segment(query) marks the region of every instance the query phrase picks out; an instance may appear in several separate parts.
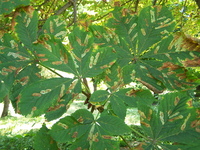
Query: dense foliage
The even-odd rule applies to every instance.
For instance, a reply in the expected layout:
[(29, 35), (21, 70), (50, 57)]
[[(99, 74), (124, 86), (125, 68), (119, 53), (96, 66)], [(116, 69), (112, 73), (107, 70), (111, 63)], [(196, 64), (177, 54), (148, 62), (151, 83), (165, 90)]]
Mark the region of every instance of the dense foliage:
[[(51, 1), (46, 0), (42, 2), (38, 0), (37, 5), (29, 0), (10, 0), (1, 2), (0, 7), (2, 20), (1, 24), (9, 25), (1, 28), (0, 55), (0, 77), (1, 81), (0, 90), (1, 99), (8, 95), (17, 112), (23, 115), (34, 117), (44, 115), (47, 121), (58, 119), (66, 112), (71, 103), (81, 95), (85, 94), (85, 102), (89, 109), (79, 109), (69, 116), (63, 117), (49, 130), (44, 123), (34, 139), (34, 149), (58, 149), (58, 143), (67, 143), (70, 149), (85, 149), (100, 150), (105, 149), (114, 150), (119, 149), (119, 137), (125, 140), (122, 135), (134, 132), (144, 139), (135, 146), (128, 145), (130, 149), (196, 149), (200, 146), (199, 142), (200, 132), (199, 107), (195, 103), (195, 90), (199, 83), (199, 75), (198, 70), (200, 59), (199, 40), (184, 34), (183, 20), (177, 23), (173, 16), (175, 6), (169, 3), (153, 1), (153, 6), (144, 6), (144, 2), (135, 1), (134, 4), (129, 1), (77, 1), (61, 2), (55, 1), (49, 5)], [(124, 122), (128, 108), (137, 108), (140, 118), (142, 133), (130, 127)], [(100, 17), (83, 13), (90, 9), (100, 12), (104, 5)], [(43, 76), (44, 68), (54, 74), (50, 77)], [(197, 28), (186, 32), (198, 37)], [(186, 13), (182, 13), (181, 19), (187, 18)], [(195, 23), (197, 19), (187, 17)], [(87, 6), (88, 10), (83, 7)]]

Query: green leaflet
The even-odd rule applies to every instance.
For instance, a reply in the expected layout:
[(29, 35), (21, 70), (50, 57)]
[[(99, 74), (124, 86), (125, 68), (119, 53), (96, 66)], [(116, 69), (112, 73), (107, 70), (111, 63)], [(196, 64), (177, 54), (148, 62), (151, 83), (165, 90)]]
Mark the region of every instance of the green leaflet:
[(35, 150), (42, 150), (40, 149), (48, 150), (46, 149), (51, 150), (58, 150), (59, 148), (58, 149), (57, 144), (48, 133), (49, 131), (49, 129), (43, 124), (42, 128), (40, 128), (40, 129), (37, 133), (34, 138), (34, 145), (33, 145)]
[(13, 49), (3, 46), (1, 47), (0, 64), (0, 79), (1, 81), (0, 86), (1, 92), (0, 97), (3, 98), (10, 90), (15, 79), (14, 77), (16, 76), (21, 69), (23, 67), (27, 66), (31, 61), (29, 57), (25, 53), (17, 51), (18, 50)]
[(73, 82), (73, 79), (63, 78), (52, 78), (50, 79), (42, 80), (34, 83), (29, 86), (22, 91), (19, 97), (18, 104), (19, 108), (19, 112), (24, 115), (26, 115), (30, 114), (33, 116), (38, 116), (43, 114), (49, 111), (56, 110), (60, 108), (61, 107), (65, 107), (65, 105), (60, 103), (61, 102), (65, 100), (61, 98), (65, 95), (65, 94), (69, 88), (71, 83)]
[(111, 94), (109, 98), (110, 103), (110, 107), (111, 109), (114, 113), (116, 115), (123, 120), (125, 119), (127, 109), (127, 105), (131, 107), (135, 107), (137, 106), (136, 101), (134, 97), (134, 91), (135, 93), (134, 89), (130, 89), (128, 88), (126, 89), (121, 89), (118, 91)]
[[(152, 104), (153, 100), (149, 99), (149, 104), (147, 105), (144, 104), (144, 101), (139, 101), (138, 99), (138, 108), (141, 119), (141, 123), (142, 127), (147, 135), (148, 136), (150, 137), (149, 143), (144, 146), (146, 149), (150, 149), (150, 147), (153, 147), (158, 149), (159, 146), (163, 148), (170, 147), (174, 147), (169, 143), (166, 142), (178, 142), (181, 148), (183, 143), (186, 147), (192, 145), (197, 146), (199, 142), (194, 142), (199, 138), (196, 138), (200, 135), (198, 129), (198, 117), (195, 111), (197, 110), (191, 106), (191, 99), (187, 94), (187, 92), (181, 92), (179, 93), (169, 93), (162, 96), (159, 100), (158, 106), (154, 108), (151, 104)], [(140, 97), (140, 93), (138, 93), (138, 98), (143, 99), (141, 94), (141, 96)], [(194, 139), (194, 141), (190, 141), (190, 139)], [(160, 141), (164, 141), (163, 145)], [(178, 136), (179, 137), (182, 136), (179, 140)], [(154, 143), (153, 141), (158, 141)], [(177, 146), (176, 144), (174, 148)], [(148, 99), (147, 96), (146, 99)]]
[(9, 97), (15, 109), (17, 109), (17, 103), (18, 97), (20, 92), (29, 85), (41, 79), (40, 72), (41, 70), (35, 65), (37, 64), (30, 64), (32, 65), (28, 65), (22, 69), (16, 77), (14, 81), (14, 84), (13, 84), (9, 94)]
[(13, 11), (13, 9), (17, 8), (16, 7), (28, 5), (30, 4), (30, 0), (8, 0), (4, 1), (1, 1), (0, 4), (0, 14), (8, 14)]
[(65, 48), (60, 39), (57, 39), (53, 36), (48, 35), (50, 34), (41, 35), (38, 41), (34, 46), (34, 50), (36, 58), (38, 59), (39, 63), (47, 67), (53, 68), (61, 71), (71, 73), (75, 75), (77, 74), (74, 62), (70, 54)]
[(91, 34), (81, 30), (77, 28), (75, 28), (73, 32), (69, 35), (69, 39), (72, 49), (72, 55), (74, 59), (78, 73), (83, 77), (93, 77), (101, 73), (106, 69), (113, 65), (116, 59), (116, 56), (114, 52), (113, 54), (113, 49), (110, 47), (102, 48), (98, 48), (98, 46), (95, 47), (93, 39), (93, 37)]
[(83, 109), (79, 109), (81, 110), (78, 110), (70, 116), (66, 116), (66, 117), (60, 120), (60, 121), (53, 125), (52, 129), (50, 132), (50, 134), (56, 141), (61, 142), (71, 142), (79, 138), (85, 134), (89, 129), (90, 127), (91, 129), (91, 124), (94, 120), (94, 118), (92, 114), (88, 111)]
[(19, 15), (16, 18), (17, 25), (15, 27), (16, 31), (21, 42), (30, 50), (34, 49), (33, 48), (32, 45), (34, 41), (35, 43), (37, 39), (38, 23), (38, 16), (36, 11), (27, 12), (23, 11), (21, 11)]
[(60, 39), (64, 39), (67, 33), (66, 28), (65, 30), (66, 25), (64, 21), (63, 20), (62, 21), (60, 17), (56, 16), (52, 16), (48, 18), (42, 28), (43, 33), (46, 34), (54, 35), (55, 37)]
[(99, 91), (95, 91), (91, 96), (89, 100), (90, 103), (95, 104), (104, 104), (108, 97), (109, 93), (108, 91), (102, 90), (97, 90)]
[(146, 50), (147, 50), (154, 44), (160, 41), (163, 37), (168, 36), (169, 32), (172, 32), (174, 28), (175, 24), (172, 15), (168, 9), (168, 8), (165, 7), (160, 5), (160, 6), (151, 7), (147, 7), (143, 9), (140, 13), (138, 20), (139, 29), (138, 36), (138, 50), (139, 54), (141, 54)]
[(52, 109), (47, 112), (46, 111), (45, 118), (49, 121), (56, 119), (60, 117), (65, 113), (66, 113), (67, 109), (67, 107), (68, 103), (76, 98), (77, 98), (78, 94), (80, 94), (82, 90), (81, 85), (81, 84), (80, 80), (74, 80), (68, 89), (67, 93), (62, 97), (62, 101), (57, 102), (57, 106), (63, 106), (61, 107), (54, 107), (54, 109)]

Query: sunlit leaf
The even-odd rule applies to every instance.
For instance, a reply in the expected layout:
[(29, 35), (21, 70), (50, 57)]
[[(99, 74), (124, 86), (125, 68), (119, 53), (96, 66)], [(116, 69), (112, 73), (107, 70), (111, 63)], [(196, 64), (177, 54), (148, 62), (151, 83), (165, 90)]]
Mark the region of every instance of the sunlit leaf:
[[(175, 148), (179, 145), (181, 148), (184, 144), (186, 148), (192, 145), (197, 146), (195, 141), (199, 139), (198, 138), (200, 134), (198, 130), (198, 117), (195, 111), (197, 111), (190, 104), (191, 99), (186, 92), (181, 92), (179, 93), (169, 93), (164, 95), (159, 98), (158, 102), (159, 102), (157, 107), (152, 105), (154, 101), (152, 98), (144, 97), (139, 93), (138, 98), (139, 96), (138, 103), (138, 109), (141, 119), (141, 124), (146, 134), (150, 137), (149, 144), (144, 145), (145, 148), (149, 148), (152, 147), (157, 148), (161, 147), (165, 149), (167, 147)], [(143, 100), (143, 98), (146, 99), (146, 104), (149, 100), (149, 105), (145, 105), (141, 100), (140, 102), (139, 99)], [(174, 147), (168, 142), (176, 143)], [(158, 141), (166, 141), (163, 144)], [(191, 139), (194, 139), (194, 141), (187, 142)]]
[(65, 29), (66, 25), (65, 23), (60, 17), (56, 16), (52, 16), (48, 18), (42, 28), (43, 32), (43, 33), (48, 34), (46, 33), (53, 35), (57, 38), (63, 39), (66, 35), (67, 33)]

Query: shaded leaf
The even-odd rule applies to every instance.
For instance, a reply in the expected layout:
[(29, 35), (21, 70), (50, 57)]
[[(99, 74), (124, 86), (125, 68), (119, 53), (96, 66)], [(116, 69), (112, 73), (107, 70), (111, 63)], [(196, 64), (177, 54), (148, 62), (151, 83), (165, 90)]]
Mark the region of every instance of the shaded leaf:
[(34, 46), (35, 54), (41, 64), (48, 67), (54, 68), (61, 71), (70, 73), (77, 74), (76, 71), (75, 65), (70, 54), (65, 48), (61, 41), (62, 40), (56, 39), (54, 37), (47, 34), (43, 35), (39, 39)]
[(98, 125), (100, 129), (101, 128), (111, 135), (119, 135), (127, 133), (131, 131), (129, 127), (124, 123), (124, 121), (117, 117), (108, 115), (104, 115), (102, 116), (98, 119), (97, 120), (97, 127)]
[(14, 78), (21, 70), (24, 67), (28, 65), (31, 61), (29, 57), (25, 53), (21, 52), (18, 51), (7, 47), (2, 46), (1, 48), (0, 61), (0, 79), (1, 81), (0, 86), (1, 92), (0, 97), (5, 97), (5, 96), (10, 90), (15, 79)]
[(15, 27), (17, 33), (20, 40), (28, 49), (32, 50), (33, 47), (32, 46), (33, 42), (35, 42), (37, 38), (38, 24), (38, 16), (36, 11), (31, 11), (33, 12), (27, 11), (28, 12), (22, 11), (21, 11), (19, 15), (16, 18), (17, 25)]
[(116, 57), (116, 56), (113, 52), (111, 47), (104, 48), (100, 48), (100, 49), (94, 47), (93, 42), (93, 38), (91, 34), (81, 30), (77, 28), (74, 29), (74, 30), (69, 36), (70, 43), (73, 49), (72, 51), (72, 55), (74, 58), (77, 70), (79, 74), (83, 77), (93, 77), (101, 73), (106, 69), (113, 65), (115, 61)]
[(26, 88), (29, 85), (41, 79), (40, 72), (41, 70), (35, 65), (37, 64), (32, 64), (27, 66), (22, 69), (21, 70), (14, 80), (14, 81), (9, 97), (15, 109), (17, 109), (17, 103), (18, 97), (22, 90)]
[(24, 115), (26, 115), (30, 114), (34, 116), (38, 116), (44, 114), (44, 113), (49, 111), (53, 108), (57, 108), (57, 109), (63, 106), (65, 104), (59, 104), (59, 102), (63, 101), (62, 97), (64, 96), (70, 85), (73, 81), (73, 79), (61, 78), (52, 78), (50, 79), (49, 79), (38, 81), (32, 84), (26, 88), (22, 91), (19, 97), (19, 102), (18, 104), (19, 108), (19, 112)]
[(46, 149), (51, 150), (57, 150), (59, 149), (57, 145), (57, 144), (48, 133), (49, 131), (49, 129), (43, 124), (42, 128), (40, 128), (40, 129), (37, 133), (34, 138), (34, 149), (37, 150), (42, 150), (40, 149), (48, 150)]
[(57, 105), (53, 107), (51, 107), (45, 115), (45, 118), (49, 121), (56, 119), (60, 117), (65, 113), (66, 113), (66, 112), (68, 108), (68, 106), (67, 106), (69, 102), (73, 100), (77, 97), (80, 92), (81, 94), (81, 84), (79, 80), (75, 80), (70, 86), (65, 95), (62, 97), (62, 101), (57, 102)]
[(71, 142), (79, 138), (88, 132), (88, 131), (91, 127), (91, 123), (92, 123), (94, 119), (92, 114), (88, 111), (83, 109), (80, 109), (78, 110), (70, 116), (68, 116), (60, 120), (60, 121), (53, 125), (52, 129), (50, 132), (51, 135), (56, 141), (61, 142)]

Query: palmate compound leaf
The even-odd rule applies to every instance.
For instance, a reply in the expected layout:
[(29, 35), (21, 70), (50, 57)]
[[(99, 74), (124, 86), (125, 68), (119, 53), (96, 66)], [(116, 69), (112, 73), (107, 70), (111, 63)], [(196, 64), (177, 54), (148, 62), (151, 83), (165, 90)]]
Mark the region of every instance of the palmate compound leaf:
[(70, 86), (73, 81), (73, 79), (65, 78), (50, 78), (52, 79), (47, 79), (39, 81), (36, 82), (27, 87), (22, 91), (18, 97), (18, 110), (20, 114), (26, 115), (30, 114), (32, 116), (38, 116), (43, 114), (53, 109), (57, 109), (61, 107), (65, 106), (65, 105), (61, 103), (64, 99), (61, 98), (66, 94)]
[(56, 142), (53, 139), (49, 134), (48, 135), (49, 130), (43, 123), (42, 129), (41, 127), (40, 129), (36, 134), (34, 137), (34, 144), (33, 146), (35, 150), (39, 150), (43, 149), (44, 150), (59, 150), (59, 149)]
[(112, 47), (98, 48), (98, 45), (95, 45), (94, 42), (93, 36), (88, 32), (80, 30), (79, 28), (75, 28), (71, 34), (69, 35), (69, 39), (72, 49), (72, 55), (74, 59), (76, 66), (78, 72), (80, 76), (85, 77), (93, 77), (101, 73), (106, 69), (113, 65), (116, 59), (116, 56), (114, 52)]
[(94, 120), (93, 114), (88, 111), (83, 109), (79, 109), (81, 110), (78, 110), (70, 116), (68, 116), (62, 119), (53, 126), (51, 132), (50, 130), (50, 134), (56, 141), (61, 142), (68, 142), (72, 144), (69, 149), (71, 150), (74, 149), (98, 149), (96, 150), (104, 149), (108, 149), (112, 150), (119, 149), (119, 143), (115, 141), (114, 142), (113, 135), (120, 135), (131, 131), (130, 130), (129, 128), (122, 120), (117, 117), (106, 115), (101, 116), (101, 117), (96, 120)]
[(30, 4), (30, 0), (8, 0), (4, 1), (1, 1), (0, 4), (0, 14), (8, 14), (13, 11), (13, 9), (21, 5), (23, 6), (28, 5)]
[[(152, 104), (155, 99), (149, 95), (149, 99), (143, 96), (146, 92), (144, 91), (136, 93), (136, 97), (138, 101), (138, 108), (141, 119), (141, 124), (143, 129), (146, 135), (149, 136), (149, 139), (144, 146), (145, 149), (178, 149), (176, 148), (185, 149), (195, 147), (200, 144), (196, 141), (200, 141), (199, 140), (200, 135), (199, 126), (198, 110), (191, 106), (192, 99), (188, 96), (187, 92), (182, 92), (170, 93), (163, 95), (159, 101), (159, 105), (153, 108)], [(145, 106), (145, 99), (148, 100), (148, 104)], [(180, 135), (182, 137), (179, 139)]]
[(32, 46), (33, 42), (35, 42), (37, 38), (38, 24), (38, 16), (36, 11), (30, 6), (30, 8), (22, 10), (18, 15), (17, 14), (16, 21), (17, 25), (15, 26), (16, 32), (20, 40), (25, 46), (26, 47), (30, 50), (34, 49), (33, 48)]
[(25, 53), (19, 51), (8, 47), (6, 46), (1, 46), (0, 59), (0, 81), (1, 79), (0, 88), (1, 89), (0, 98), (2, 98), (6, 96), (9, 92), (13, 84), (14, 80), (14, 76), (18, 75), (22, 68), (26, 67), (32, 60), (31, 60), (30, 56)]
[[(169, 33), (173, 31), (174, 25), (173, 18), (170, 12), (163, 6), (158, 6), (154, 7), (150, 7), (144, 8), (139, 16), (132, 16), (128, 15), (123, 17), (123, 15), (118, 15), (121, 13), (116, 10), (113, 13), (115, 19), (110, 19), (108, 25), (115, 33), (112, 34), (118, 35), (118, 42), (113, 42), (112, 44), (117, 55), (117, 59), (116, 63), (112, 67), (105, 71), (105, 80), (111, 87), (111, 89), (115, 89), (133, 81), (137, 81), (140, 82), (151, 90), (155, 93), (162, 93), (165, 88), (172, 90), (176, 89), (181, 90), (187, 88), (193, 88), (195, 85), (194, 80), (188, 79), (185, 64), (192, 62), (197, 63), (200, 53), (198, 52), (182, 51), (176, 46), (184, 44), (179, 42)], [(106, 38), (102, 35), (94, 30), (94, 34), (95, 33), (99, 39)], [(103, 44), (107, 41), (102, 39)], [(192, 60), (188, 63), (187, 60)], [(110, 40), (107, 44), (109, 44)]]
[(70, 54), (65, 48), (60, 39), (56, 39), (55, 37), (48, 34), (43, 34), (45, 35), (41, 35), (39, 39), (35, 42), (34, 47), (34, 53), (38, 60), (41, 65), (52, 68), (65, 72), (71, 73), (75, 75), (77, 75), (77, 73), (74, 62)]

